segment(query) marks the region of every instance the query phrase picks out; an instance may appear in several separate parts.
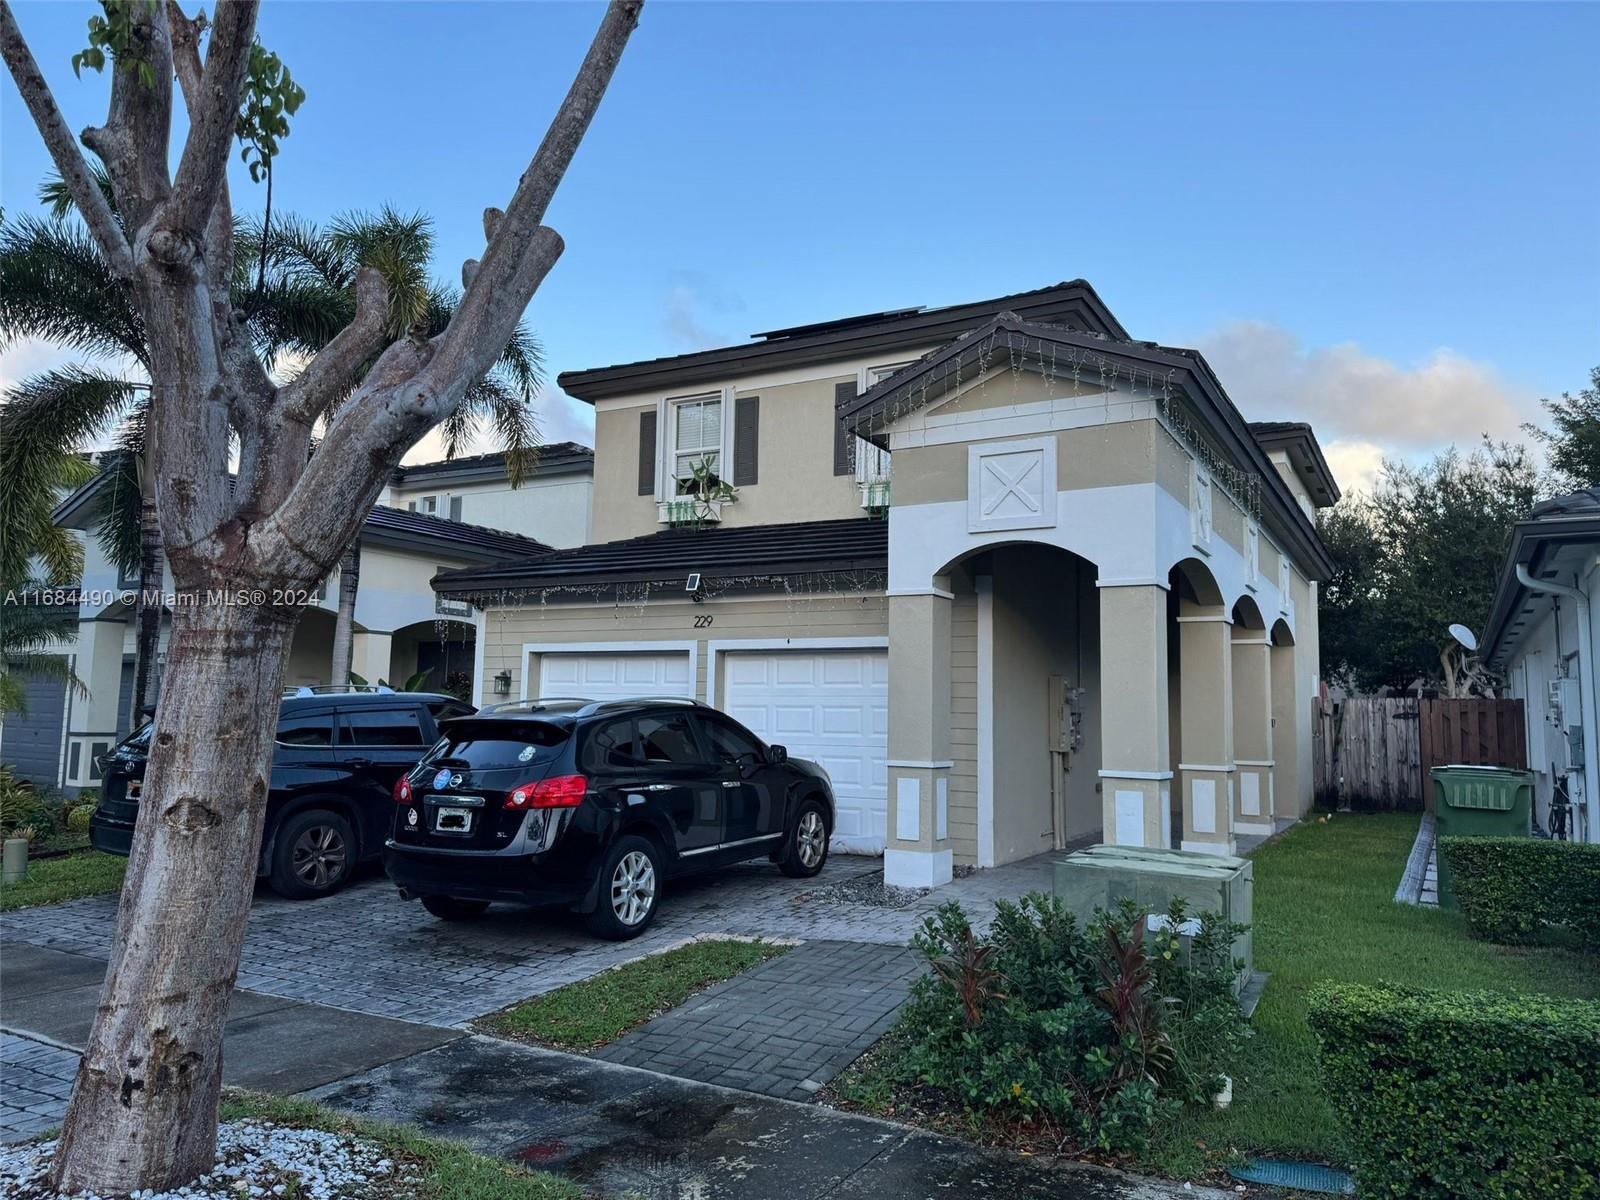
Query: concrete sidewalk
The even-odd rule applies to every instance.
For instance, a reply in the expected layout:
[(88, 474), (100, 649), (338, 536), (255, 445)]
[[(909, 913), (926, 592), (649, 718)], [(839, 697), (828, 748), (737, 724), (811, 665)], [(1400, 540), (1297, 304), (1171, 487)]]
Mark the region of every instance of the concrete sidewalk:
[[(106, 961), (8, 940), (0, 944), (0, 1029), (6, 1033), (0, 1069), (0, 1143), (19, 1140), (61, 1123), (78, 1054), (85, 1044), (95, 1014), (106, 969)], [(439, 1046), (462, 1036), (456, 1030), (387, 1019), (248, 991), (235, 991), (225, 1032), (224, 1081), (235, 1086), (286, 1094), (316, 1087), (399, 1057)]]
[(481, 1152), (555, 1171), (603, 1195), (656, 1200), (820, 1200), (831, 1197), (912, 1200), (989, 1197), (1011, 1200), (1163, 1200), (1193, 1197), (1232, 1200), (1234, 1193), (1138, 1178), (1091, 1167), (1051, 1163), (978, 1147), (872, 1118), (661, 1075), (651, 1071), (475, 1036), (407, 1057), (311, 1092), (311, 1097), (340, 1110), (417, 1127), (425, 1133), (465, 1141)]

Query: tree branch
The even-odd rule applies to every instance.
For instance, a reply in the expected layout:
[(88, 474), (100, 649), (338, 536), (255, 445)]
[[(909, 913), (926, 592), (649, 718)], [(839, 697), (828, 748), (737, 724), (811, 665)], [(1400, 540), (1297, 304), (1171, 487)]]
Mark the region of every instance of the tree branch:
[(280, 402), (288, 419), (311, 423), (321, 416), (338, 396), (352, 386), (362, 365), (386, 345), (389, 317), (389, 299), (387, 287), (380, 272), (370, 266), (359, 270), (355, 284), (357, 307), (353, 320), (324, 347), (298, 376), (283, 387), (280, 393)]
[(38, 129), (79, 210), (105, 256), (113, 276), (130, 281), (134, 273), (132, 252), (126, 237), (77, 146), (24, 39), (7, 0), (0, 0), (0, 51)]
[(211, 214), (223, 186), (254, 37), (259, 0), (220, 0), (216, 7), (199, 96), (188, 98), (191, 124), (179, 164), (170, 205), (162, 223), (174, 231), (199, 236)]
[[(200, 34), (208, 25), (203, 11), (191, 19), (184, 14), (177, 0), (168, 0), (167, 9), (172, 41), (175, 70), (191, 120), (202, 105), (204, 72), (199, 53)], [(225, 171), (208, 221), (206, 235), (206, 258), (214, 305), (229, 300), (233, 259), (233, 220), (228, 182)]]
[(435, 379), (453, 378), (459, 371), (466, 379), (476, 378), (493, 362), (532, 295), (532, 288), (522, 291), (531, 277), (543, 278), (555, 256), (542, 266), (530, 260), (550, 250), (549, 242), (539, 232), (544, 213), (604, 95), (627, 42), (638, 21), (643, 0), (612, 0), (582, 65), (504, 214), (492, 208), (485, 213), (487, 248), (475, 271), (462, 272), (470, 281), (428, 372)]

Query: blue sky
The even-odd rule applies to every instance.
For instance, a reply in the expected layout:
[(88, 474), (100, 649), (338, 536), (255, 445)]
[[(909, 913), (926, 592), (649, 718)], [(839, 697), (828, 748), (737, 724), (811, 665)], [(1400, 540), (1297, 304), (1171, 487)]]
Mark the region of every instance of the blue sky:
[[(569, 249), (527, 314), (546, 345), (550, 373), (738, 341), (755, 330), (893, 307), (961, 302), (1086, 276), (1136, 336), (1204, 349), (1247, 416), (1312, 419), (1349, 482), (1365, 477), (1382, 452), (1414, 456), (1485, 431), (1511, 433), (1538, 396), (1581, 387), (1600, 358), (1600, 80), (1593, 67), (1600, 5), (721, 4), (656, 1), (648, 6), (597, 121), (548, 216)], [(508, 198), (600, 17), (598, 5), (279, 2), (266, 4), (259, 34), (287, 60), (309, 93), (279, 162), (277, 203), (311, 219), (384, 203), (431, 213), (439, 224), (441, 277), (481, 247), (480, 209)], [(89, 6), (21, 2), (16, 13), (76, 129), (103, 118), (106, 81), (71, 77)], [(8, 78), (0, 92), (0, 199), (11, 213), (28, 208), (47, 161)], [(543, 416), (549, 437), (587, 436), (585, 408), (552, 394)], [(41, 350), (13, 349), (7, 378), (35, 365)], [(235, 204), (256, 208), (260, 193), (240, 177)]]

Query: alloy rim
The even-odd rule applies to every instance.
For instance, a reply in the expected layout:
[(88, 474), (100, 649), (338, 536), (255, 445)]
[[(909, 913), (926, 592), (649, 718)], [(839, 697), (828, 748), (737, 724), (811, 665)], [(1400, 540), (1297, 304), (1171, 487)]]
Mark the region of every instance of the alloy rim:
[(343, 838), (335, 827), (318, 825), (309, 828), (302, 833), (293, 847), (292, 864), (295, 873), (306, 885), (320, 889), (327, 887), (343, 873), (347, 859), (347, 849)]
[(613, 910), (619, 921), (628, 926), (637, 925), (649, 915), (656, 893), (656, 873), (650, 858), (641, 851), (631, 851), (617, 864), (611, 883), (611, 902)]
[(825, 847), (826, 830), (820, 814), (814, 811), (807, 811), (801, 818), (797, 835), (799, 855), (802, 864), (808, 868), (816, 867), (822, 860)]

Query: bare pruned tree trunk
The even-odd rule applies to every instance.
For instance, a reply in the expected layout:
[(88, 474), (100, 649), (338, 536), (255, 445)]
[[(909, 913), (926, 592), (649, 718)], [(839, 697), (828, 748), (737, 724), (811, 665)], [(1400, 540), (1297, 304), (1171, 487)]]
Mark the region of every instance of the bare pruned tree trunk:
[[(147, 774), (106, 982), (55, 1160), (55, 1186), (107, 1197), (180, 1186), (211, 1165), (214, 1153), (223, 1025), (242, 947), (260, 839), (285, 658), (299, 614), (293, 594), (313, 591), (351, 543), (403, 453), (458, 407), (469, 384), (490, 367), (563, 246), (541, 219), (608, 86), (640, 11), (640, 0), (613, 0), (573, 83), (505, 211), (485, 211), (486, 252), (462, 267), (464, 294), (447, 329), (430, 339), (415, 333), (390, 344), (386, 285), (370, 268), (358, 276), (356, 317), (291, 381), (279, 387), (267, 377), (230, 302), (232, 216), (225, 177), (255, 29), (257, 0), (219, 0), (209, 24), (168, 5), (126, 5), (114, 15), (132, 27), (124, 57), (150, 70), (112, 69), (108, 123), (81, 135), (109, 172), (118, 204), (112, 213), (5, 1), (0, 0), (0, 52), (49, 151), (114, 276), (132, 292), (146, 329), (153, 389), (149, 421), (159, 432), (152, 465), (162, 540), (178, 601)], [(168, 150), (176, 78), (189, 113), (188, 131), (173, 174)], [(238, 478), (230, 485), (230, 444), (238, 443)]]
[(341, 561), (339, 573), (339, 604), (333, 638), (331, 655), (330, 684), (336, 687), (347, 687), (350, 681), (352, 665), (355, 612), (359, 587), (361, 553), (359, 539), (351, 545)]

